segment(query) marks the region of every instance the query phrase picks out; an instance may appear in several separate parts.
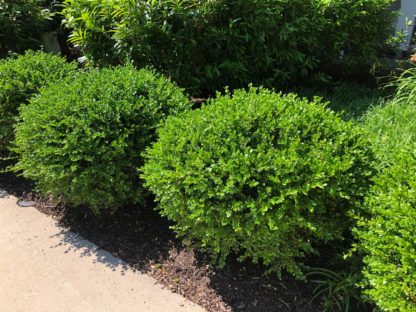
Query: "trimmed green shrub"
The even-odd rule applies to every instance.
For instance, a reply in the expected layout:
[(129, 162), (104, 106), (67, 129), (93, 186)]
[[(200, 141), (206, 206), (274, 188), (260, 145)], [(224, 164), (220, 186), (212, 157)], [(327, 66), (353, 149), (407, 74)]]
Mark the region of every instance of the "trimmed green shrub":
[(412, 69), (405, 72), (395, 83), (396, 93), (388, 102), (369, 111), (365, 117), (364, 126), (373, 145), (373, 149), (377, 159), (377, 166), (380, 172), (375, 180), (375, 184), (366, 200), (368, 214), (360, 220), (355, 232), (359, 240), (356, 245), (356, 249), (360, 252), (364, 259), (363, 274), (365, 278), (362, 285), (366, 294), (382, 311), (416, 311), (416, 175), (416, 107), (415, 102), (416, 78), (416, 70)]
[(147, 153), (143, 174), (146, 184), (156, 196), (161, 213), (177, 224), (173, 227), (179, 235), (194, 239), (197, 243), (219, 257), (220, 265), (232, 251), (240, 253), (242, 259), (250, 258), (255, 262), (261, 261), (279, 272), (284, 269), (301, 278), (302, 257), (314, 253), (317, 242), (342, 239), (344, 233), (351, 225), (350, 213), (359, 209), (358, 203), (366, 193), (372, 172), (370, 164), (371, 153), (358, 128), (351, 123), (343, 121), (318, 100), (310, 102), (293, 94), (285, 95), (273, 93), (265, 89), (252, 89), (248, 92), (239, 89), (231, 96), (219, 96), (201, 109), (169, 118), (159, 132), (159, 139)]
[(71, 40), (80, 46), (89, 61), (97, 65), (116, 64), (130, 58), (139, 67), (150, 65), (172, 77), (176, 82), (197, 94), (212, 93), (226, 86), (233, 88), (243, 87), (250, 83), (272, 87), (292, 85), (300, 81), (319, 80), (328, 78), (323, 74), (335, 63), (343, 64), (341, 71), (359, 70), (368, 72), (377, 60), (377, 51), (390, 33), (393, 14), (387, 10), (392, 0), (195, 0), (176, 1), (96, 0), (66, 0), (64, 11), (67, 26), (73, 29)]
[(63, 79), (68, 76), (74, 74), (77, 68), (76, 64), (67, 62), (63, 58), (46, 53), (28, 51), (25, 55), (17, 56), (8, 59), (0, 60), (0, 150), (5, 150), (14, 138), (13, 129), (13, 125), (20, 105), (28, 102), (29, 98), (38, 93), (39, 89), (50, 84)]
[(360, 239), (360, 248), (365, 254), (364, 260), (365, 266), (363, 271), (365, 278), (363, 284), (366, 294), (384, 311), (392, 311), (409, 312), (416, 311), (416, 181), (416, 149), (414, 148), (410, 151), (397, 153), (395, 164), (388, 167), (375, 179), (375, 185), (366, 201), (371, 216), (366, 219), (362, 219), (357, 230), (357, 234)]
[(191, 107), (190, 103), (181, 90), (167, 79), (148, 70), (136, 70), (130, 66), (109, 69), (95, 70), (80, 74), (72, 81), (70, 79), (44, 89), (42, 93), (21, 108), (20, 117), (21, 121), (16, 127), (15, 151), (19, 160), (14, 170), (21, 170), (24, 176), (35, 181), (41, 193), (50, 194), (74, 205), (86, 205), (92, 208), (94, 212), (111, 211), (127, 203), (138, 203), (146, 196), (136, 171), (143, 163), (142, 153), (155, 137), (155, 129), (167, 115), (183, 111)]
[(2, 0), (0, 4), (0, 57), (5, 56), (9, 51), (18, 52), (23, 52), (27, 49), (34, 49), (40, 47), (40, 34), (46, 23), (49, 18), (49, 12), (44, 5), (48, 1), (42, 0)]

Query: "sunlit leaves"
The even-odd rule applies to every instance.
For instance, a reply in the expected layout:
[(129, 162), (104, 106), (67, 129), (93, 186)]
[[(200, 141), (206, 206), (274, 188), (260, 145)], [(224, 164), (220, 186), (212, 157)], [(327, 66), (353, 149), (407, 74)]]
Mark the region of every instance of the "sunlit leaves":
[(191, 238), (215, 254), (223, 264), (230, 252), (238, 251), (242, 257), (264, 262), (277, 271), (285, 270), (301, 278), (302, 257), (313, 252), (317, 242), (342, 239), (344, 231), (352, 224), (350, 213), (359, 210), (359, 202), (364, 197), (372, 176), (370, 147), (356, 126), (342, 121), (337, 115), (329, 110), (318, 99), (311, 103), (292, 94), (284, 96), (264, 89), (252, 89), (247, 92), (240, 90), (229, 96), (219, 96), (201, 109), (169, 118), (159, 133), (159, 139), (148, 152), (143, 175), (149, 188), (156, 196), (162, 214), (175, 222), (174, 228), (178, 234)]

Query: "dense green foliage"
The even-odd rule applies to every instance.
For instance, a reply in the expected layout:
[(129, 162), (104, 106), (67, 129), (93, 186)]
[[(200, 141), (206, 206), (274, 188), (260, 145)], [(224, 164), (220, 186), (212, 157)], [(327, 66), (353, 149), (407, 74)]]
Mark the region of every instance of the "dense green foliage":
[(318, 0), (324, 7), (324, 14), (329, 23), (323, 35), (324, 41), (326, 39), (325, 48), (330, 49), (330, 53), (343, 52), (344, 74), (348, 75), (359, 80), (359, 75), (364, 73), (374, 68), (380, 60), (378, 52), (380, 47), (385, 43), (382, 41), (389, 37), (389, 33), (393, 31), (392, 27), (396, 12), (391, 12), (389, 9), (394, 1), (388, 0)]
[(33, 49), (39, 47), (40, 43), (40, 33), (45, 25), (49, 17), (49, 12), (44, 5), (48, 1), (42, 0), (2, 0), (0, 3), (0, 57), (6, 55), (8, 51), (18, 52), (22, 52), (28, 49)]
[(414, 147), (410, 152), (398, 152), (395, 164), (388, 167), (375, 179), (376, 184), (367, 200), (367, 203), (371, 217), (360, 222), (357, 232), (361, 243), (360, 247), (365, 253), (364, 261), (365, 265), (364, 270), (366, 294), (384, 311), (391, 311), (410, 312), (416, 310), (416, 179), (416, 155)]
[(220, 96), (201, 109), (170, 118), (159, 132), (159, 139), (148, 152), (143, 174), (146, 184), (156, 196), (162, 214), (176, 223), (174, 227), (178, 234), (194, 239), (202, 246), (219, 256), (222, 263), (230, 252), (238, 252), (245, 258), (264, 262), (278, 272), (284, 269), (298, 277), (302, 276), (300, 268), (301, 257), (314, 252), (316, 242), (341, 239), (350, 225), (349, 213), (357, 209), (357, 201), (362, 199), (369, 184), (371, 154), (359, 129), (352, 124), (344, 121), (318, 101), (309, 102), (292, 94), (283, 96), (264, 89), (252, 89), (248, 92), (237, 90), (233, 96)]
[(33, 52), (29, 51), (24, 55), (14, 57), (2, 60), (0, 60), (0, 150), (5, 150), (13, 139), (13, 125), (20, 105), (27, 102), (30, 97), (38, 93), (40, 88), (60, 80), (70, 75), (74, 74), (77, 68), (76, 64), (71, 63), (67, 63), (65, 59), (51, 54), (40, 52)]
[(116, 20), (120, 20), (114, 13), (120, 0), (76, 0), (64, 0), (64, 21), (72, 30), (69, 40), (71, 43), (81, 45), (83, 52), (91, 63), (98, 64), (115, 64), (119, 63), (116, 57), (116, 53), (115, 49), (116, 41), (112, 39), (116, 26)]
[(252, 83), (271, 87), (291, 85), (300, 81), (325, 79), (325, 73), (331, 68), (333, 63), (339, 63), (341, 73), (368, 72), (377, 61), (377, 51), (389, 34), (392, 14), (386, 9), (393, 0), (214, 0), (155, 1), (145, 0), (66, 0), (64, 12), (67, 26), (73, 29), (71, 41), (80, 45), (88, 60), (94, 64), (112, 64), (122, 62), (127, 58), (133, 60), (137, 66), (150, 65), (165, 72), (181, 85), (201, 94), (221, 89), (225, 86), (236, 88)]
[[(303, 259), (334, 242), (338, 248), (324, 250), (334, 255), (336, 271), (341, 267), (339, 250), (350, 244), (352, 227), (356, 238), (354, 259), (339, 272), (325, 268), (314, 269), (309, 275), (317, 283), (316, 296), (323, 295), (327, 308), (336, 306), (347, 311), (363, 297), (355, 286), (358, 279), (368, 299), (384, 311), (416, 311), (416, 305), (416, 69), (407, 70), (397, 81), (395, 97), (382, 103), (383, 92), (348, 83), (331, 84), (322, 90), (322, 83), (332, 78), (361, 78), (374, 70), (380, 61), (380, 51), (391, 32), (393, 14), (388, 9), (393, 0), (22, 0), (0, 0), (0, 56), (39, 48), (41, 31), (46, 30), (52, 4), (63, 2), (64, 23), (71, 31), (70, 42), (80, 46), (87, 66), (108, 68), (77, 72), (77, 66), (51, 54), (32, 52), (0, 61), (0, 154), (14, 141), (13, 150), (19, 161), (13, 168), (36, 182), (39, 191), (77, 206), (89, 206), (95, 213), (110, 212), (125, 204), (142, 202), (148, 194), (148, 188), (155, 194), (161, 214), (171, 220), (178, 235), (211, 252), (222, 265), (230, 253), (268, 265), (279, 274), (284, 270), (299, 278), (303, 277)], [(191, 104), (181, 89), (164, 76), (147, 69), (135, 70), (148, 66), (164, 74), (195, 95), (209, 96), (229, 85), (232, 95), (218, 95), (199, 110), (191, 111)], [(299, 91), (310, 101), (293, 94), (276, 94), (262, 87), (237, 90), (250, 84)], [(346, 113), (340, 116), (328, 109), (315, 95), (330, 101), (329, 108)], [(340, 118), (358, 120), (364, 113), (362, 128)], [(379, 173), (373, 180), (375, 167)]]
[(136, 70), (130, 66), (111, 69), (95, 70), (77, 75), (73, 81), (69, 79), (46, 89), (38, 96), (21, 108), (21, 121), (16, 127), (16, 151), (19, 160), (14, 169), (22, 171), (24, 176), (34, 180), (42, 193), (49, 194), (75, 205), (87, 205), (97, 212), (115, 209), (128, 202), (139, 202), (145, 196), (136, 169), (144, 164), (141, 154), (154, 138), (155, 129), (168, 114), (175, 113), (188, 109), (191, 105), (181, 90), (167, 79), (148, 70)]
[(366, 201), (369, 215), (361, 220), (356, 232), (359, 239), (357, 249), (363, 252), (365, 265), (363, 271), (365, 278), (363, 285), (366, 293), (373, 302), (384, 311), (416, 311), (416, 305), (416, 175), (416, 107), (415, 103), (416, 77), (416, 69), (411, 69), (403, 74), (396, 82), (397, 91), (393, 98), (384, 105), (379, 106), (369, 111), (365, 117), (364, 126), (373, 143), (373, 148), (377, 157), (377, 166), (380, 172), (375, 181), (376, 183)]

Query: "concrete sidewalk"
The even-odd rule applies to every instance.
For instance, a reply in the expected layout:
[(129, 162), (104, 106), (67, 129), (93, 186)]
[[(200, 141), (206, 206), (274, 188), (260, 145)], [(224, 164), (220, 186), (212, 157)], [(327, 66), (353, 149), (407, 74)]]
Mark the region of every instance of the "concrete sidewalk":
[(121, 260), (74, 233), (61, 230), (53, 219), (41, 213), (34, 208), (23, 208), (16, 205), (16, 197), (0, 198), (0, 310), (10, 312), (20, 311), (31, 312), (88, 312), (92, 311), (103, 312), (143, 311), (168, 312), (199, 312), (204, 310), (180, 296), (162, 288), (153, 278), (130, 270)]

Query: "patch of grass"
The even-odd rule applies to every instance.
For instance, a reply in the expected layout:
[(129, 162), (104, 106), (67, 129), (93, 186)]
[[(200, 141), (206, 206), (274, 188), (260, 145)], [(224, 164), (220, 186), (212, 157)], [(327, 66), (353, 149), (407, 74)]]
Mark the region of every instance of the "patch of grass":
[(410, 149), (416, 138), (416, 69), (411, 69), (406, 71), (395, 81), (385, 88), (372, 88), (354, 83), (348, 82), (338, 82), (324, 88), (300, 88), (294, 91), (300, 95), (310, 99), (315, 96), (322, 97), (324, 101), (329, 102), (329, 107), (336, 112), (341, 112), (344, 119), (361, 123), (365, 129), (373, 143), (375, 153), (378, 159), (377, 166), (381, 168), (392, 163), (399, 153), (401, 151)]
[(410, 151), (414, 146), (416, 139), (416, 69), (411, 69), (403, 73), (392, 86), (396, 88), (394, 96), (388, 101), (368, 110), (363, 117), (363, 124), (374, 145), (374, 150), (379, 160), (381, 166), (393, 164), (397, 157), (402, 152)]
[(374, 150), (382, 165), (387, 164), (394, 160), (399, 153), (410, 148), (415, 141), (416, 137), (416, 105), (411, 103), (399, 103), (394, 100), (384, 105), (381, 105), (370, 110), (364, 115), (364, 126), (374, 145)]
[(385, 97), (389, 94), (387, 90), (368, 87), (354, 83), (348, 82), (338, 82), (324, 88), (301, 88), (293, 91), (300, 95), (310, 99), (315, 96), (322, 97), (325, 102), (330, 102), (329, 107), (336, 112), (341, 112), (344, 120), (360, 120), (363, 115), (372, 107), (378, 106), (385, 101)]

